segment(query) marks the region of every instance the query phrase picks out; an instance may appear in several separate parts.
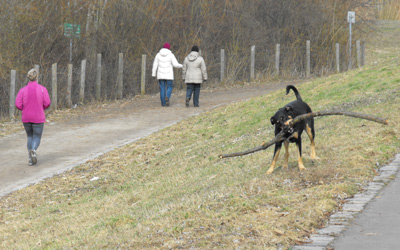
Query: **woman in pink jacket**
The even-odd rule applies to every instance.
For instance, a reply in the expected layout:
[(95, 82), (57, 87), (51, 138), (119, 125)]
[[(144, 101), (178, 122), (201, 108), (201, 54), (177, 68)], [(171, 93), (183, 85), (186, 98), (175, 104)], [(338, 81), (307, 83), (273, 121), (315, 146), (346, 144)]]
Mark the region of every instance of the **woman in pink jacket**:
[(45, 114), (44, 110), (48, 108), (51, 103), (49, 95), (47, 89), (41, 85), (37, 83), (38, 77), (38, 72), (36, 69), (32, 69), (28, 72), (27, 77), (29, 80), (28, 84), (19, 91), (16, 98), (15, 104), (18, 109), (22, 111), (22, 121), (27, 134), (27, 147), (29, 155), (29, 166), (37, 164), (37, 155), (36, 151), (40, 144), (42, 134), (45, 121)]

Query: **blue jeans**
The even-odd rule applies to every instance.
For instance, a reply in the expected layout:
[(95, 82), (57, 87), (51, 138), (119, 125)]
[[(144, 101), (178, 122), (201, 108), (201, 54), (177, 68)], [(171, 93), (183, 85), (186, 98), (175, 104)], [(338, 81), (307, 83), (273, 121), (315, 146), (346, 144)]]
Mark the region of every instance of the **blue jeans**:
[(193, 103), (195, 107), (198, 107), (199, 105), (199, 99), (201, 84), (196, 84), (188, 83), (187, 85), (187, 89), (186, 98), (191, 99), (192, 94), (193, 92)]
[(166, 106), (166, 103), (165, 100), (167, 96), (169, 100), (171, 97), (172, 92), (173, 88), (173, 81), (171, 80), (161, 80), (160, 78), (159, 82), (160, 92), (160, 97), (162, 106)]
[(33, 150), (37, 150), (40, 144), (42, 133), (43, 133), (44, 123), (23, 123), (27, 136), (27, 147), (28, 151)]

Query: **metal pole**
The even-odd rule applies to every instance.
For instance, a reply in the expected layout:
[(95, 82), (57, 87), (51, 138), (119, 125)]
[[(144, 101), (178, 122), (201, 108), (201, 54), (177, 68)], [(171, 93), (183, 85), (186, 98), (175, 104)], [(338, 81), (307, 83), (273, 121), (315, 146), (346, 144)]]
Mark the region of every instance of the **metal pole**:
[(72, 62), (72, 39), (70, 39), (70, 55), (69, 62)]
[(352, 51), (352, 18), (350, 18), (349, 25), (349, 59), (348, 70), (351, 70), (352, 66), (352, 55), (351, 57)]

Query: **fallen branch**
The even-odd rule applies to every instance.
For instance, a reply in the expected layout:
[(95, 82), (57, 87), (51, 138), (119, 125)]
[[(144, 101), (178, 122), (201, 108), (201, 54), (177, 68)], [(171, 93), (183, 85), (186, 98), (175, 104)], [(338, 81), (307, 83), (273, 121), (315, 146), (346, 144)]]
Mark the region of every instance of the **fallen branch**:
[(290, 120), (286, 123), (287, 126), (283, 128), (283, 130), (272, 140), (260, 146), (244, 151), (227, 154), (218, 155), (220, 159), (225, 158), (241, 156), (253, 153), (262, 150), (264, 150), (273, 145), (279, 142), (288, 139), (283, 137), (289, 129), (293, 127), (297, 123), (303, 120), (308, 118), (320, 116), (335, 115), (342, 115), (357, 118), (364, 119), (372, 121), (386, 125), (388, 125), (388, 121), (381, 118), (360, 113), (343, 111), (323, 111), (319, 112), (315, 112), (309, 113), (295, 117), (294, 119)]
[(219, 155), (220, 159), (225, 158), (241, 156), (249, 154), (262, 150), (264, 150), (273, 145), (281, 141), (287, 140), (285, 139), (287, 138), (283, 138), (284, 134), (288, 131), (286, 130), (282, 130), (275, 138), (267, 143), (265, 143), (260, 146), (245, 151), (228, 154)]
[(301, 115), (300, 115), (289, 121), (288, 126), (292, 127), (297, 123), (303, 120), (308, 118), (320, 116), (335, 115), (342, 115), (351, 117), (356, 118), (364, 119), (372, 121), (386, 125), (388, 125), (388, 121), (384, 119), (377, 117), (364, 114), (360, 113), (343, 111), (321, 111), (319, 112), (314, 112)]

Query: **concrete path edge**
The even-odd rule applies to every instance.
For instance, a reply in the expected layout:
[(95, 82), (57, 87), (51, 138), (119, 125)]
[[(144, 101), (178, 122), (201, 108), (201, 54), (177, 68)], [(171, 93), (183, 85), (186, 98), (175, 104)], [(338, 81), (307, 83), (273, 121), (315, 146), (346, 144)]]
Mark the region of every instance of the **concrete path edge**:
[(364, 191), (361, 192), (346, 200), (341, 210), (331, 215), (325, 227), (320, 229), (309, 237), (309, 243), (302, 245), (296, 245), (291, 248), (291, 250), (330, 250), (335, 248), (332, 245), (335, 239), (343, 233), (359, 213), (363, 211), (365, 207), (387, 184), (391, 182), (399, 170), (400, 166), (400, 154), (397, 154), (393, 160), (387, 165), (380, 168), (377, 176), (374, 177), (373, 181), (368, 184)]

